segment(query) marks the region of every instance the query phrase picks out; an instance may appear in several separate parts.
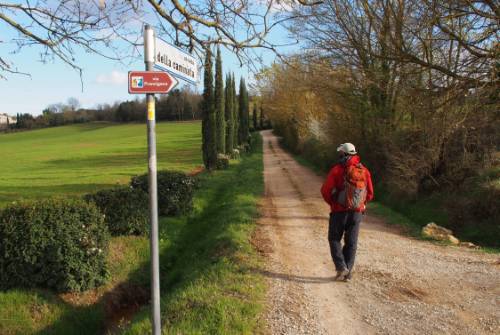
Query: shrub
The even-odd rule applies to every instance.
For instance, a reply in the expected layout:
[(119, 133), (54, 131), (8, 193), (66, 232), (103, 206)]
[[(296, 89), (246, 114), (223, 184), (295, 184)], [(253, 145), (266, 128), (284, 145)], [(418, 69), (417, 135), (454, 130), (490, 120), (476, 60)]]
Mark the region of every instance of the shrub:
[[(187, 213), (191, 211), (193, 206), (193, 193), (197, 186), (197, 180), (194, 176), (189, 176), (182, 172), (165, 170), (163, 171), (159, 171), (157, 176), (158, 194), (158, 210), (160, 215), (167, 216), (172, 216)], [(148, 174), (143, 174), (132, 178), (130, 185), (135, 189), (139, 189), (148, 192)]]
[(338, 159), (337, 155), (336, 148), (329, 144), (324, 143), (314, 137), (308, 137), (304, 142), (302, 146), (302, 150), (301, 154), (308, 160), (323, 171), (327, 172)]
[(94, 202), (105, 216), (105, 221), (111, 234), (115, 236), (118, 235), (144, 235), (148, 233), (149, 225), (149, 209), (148, 195), (140, 189), (133, 189), (129, 187), (120, 187), (118, 188), (102, 190), (96, 193), (85, 196), (85, 200)]
[(109, 234), (102, 215), (95, 205), (79, 200), (52, 199), (34, 202), (25, 202), (8, 206), (0, 214), (0, 288), (5, 289), (13, 287), (41, 287), (52, 288), (59, 292), (80, 291), (96, 287), (104, 283), (107, 277), (106, 255), (108, 246)]
[(250, 144), (246, 143), (243, 144), (238, 146), (238, 149), (240, 153), (246, 153), (250, 152), (251, 148)]
[(449, 219), (450, 228), (474, 243), (498, 248), (500, 245), (500, 227), (498, 223), (498, 217), (500, 217), (500, 189), (492, 183), (482, 183), (475, 178), (470, 178), (455, 192), (447, 195), (445, 206)]
[(229, 156), (222, 154), (218, 154), (216, 168), (220, 170), (227, 169), (229, 166), (229, 160), (230, 160)]
[(240, 151), (237, 149), (233, 149), (231, 153), (231, 158), (234, 159), (240, 159)]

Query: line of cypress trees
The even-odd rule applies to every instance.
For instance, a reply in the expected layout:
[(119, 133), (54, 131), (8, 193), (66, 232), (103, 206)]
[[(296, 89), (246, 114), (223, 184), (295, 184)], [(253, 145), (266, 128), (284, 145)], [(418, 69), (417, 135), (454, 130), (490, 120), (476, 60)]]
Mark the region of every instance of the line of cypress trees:
[[(215, 87), (212, 71), (212, 55), (211, 50), (207, 48), (206, 53), (204, 77), (204, 87), (202, 105), (202, 143), (203, 159), (205, 167), (209, 170), (215, 169), (217, 165), (217, 153), (223, 153), (232, 154), (233, 149), (238, 145), (243, 145), (247, 143), (249, 138), (250, 115), (249, 114), (249, 100), (248, 93), (244, 78), (240, 79), (240, 94), (236, 95), (236, 82), (234, 74), (227, 74), (225, 86), (222, 77), (222, 64), (220, 48), (218, 48), (217, 52), (215, 68)], [(257, 105), (254, 106), (253, 125), (257, 130)]]
[(204, 87), (202, 105), (202, 145), (203, 159), (206, 169), (211, 170), (216, 169), (217, 157), (217, 150), (215, 138), (216, 128), (216, 119), (214, 101), (212, 65), (212, 57), (210, 49), (207, 47), (204, 72)]
[(225, 96), (225, 108), (226, 130), (226, 153), (231, 155), (234, 148), (234, 136), (233, 134), (234, 130), (233, 103), (234, 101), (231, 74), (226, 75)]
[(216, 133), (215, 135), (216, 139), (217, 153), (226, 153), (226, 145), (225, 141), (226, 137), (226, 129), (224, 107), (224, 86), (222, 74), (222, 64), (220, 48), (218, 48), (217, 51), (216, 63), (215, 82), (215, 99), (216, 121)]

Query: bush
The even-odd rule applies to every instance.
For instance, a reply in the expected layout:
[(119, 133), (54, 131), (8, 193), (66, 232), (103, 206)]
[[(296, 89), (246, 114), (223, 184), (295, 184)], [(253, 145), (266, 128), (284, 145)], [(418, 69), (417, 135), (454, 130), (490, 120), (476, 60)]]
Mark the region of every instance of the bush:
[(449, 217), (449, 227), (453, 230), (457, 232), (466, 239), (478, 244), (497, 248), (500, 247), (500, 227), (497, 220), (500, 216), (500, 189), (492, 183), (481, 183), (475, 178), (470, 178), (456, 191), (447, 195), (445, 207)]
[(229, 156), (222, 154), (218, 154), (217, 160), (216, 169), (220, 170), (227, 169), (229, 166), (229, 160), (230, 160)]
[[(182, 172), (165, 170), (163, 171), (159, 171), (157, 176), (158, 194), (158, 210), (160, 215), (165, 216), (172, 216), (187, 213), (191, 211), (193, 206), (193, 193), (197, 186), (197, 179)], [(139, 189), (148, 192), (148, 174), (132, 177), (130, 185), (135, 189)]]
[(0, 213), (0, 288), (5, 289), (13, 287), (41, 287), (52, 288), (59, 292), (80, 291), (96, 287), (104, 283), (107, 277), (106, 255), (108, 246), (109, 234), (102, 215), (95, 205), (79, 200), (52, 199), (43, 201), (29, 202), (10, 205)]
[(140, 189), (133, 189), (129, 187), (121, 187), (117, 188), (102, 190), (94, 194), (85, 195), (85, 200), (93, 202), (101, 211), (105, 216), (105, 221), (111, 234), (115, 236), (120, 235), (144, 235), (148, 233), (149, 229), (149, 208), (148, 195)]
[(234, 159), (240, 159), (240, 151), (237, 149), (233, 149), (231, 153), (231, 158)]
[(238, 149), (240, 153), (246, 153), (250, 152), (251, 148), (250, 144), (246, 143), (243, 144), (238, 146)]
[(338, 160), (338, 154), (335, 147), (333, 145), (324, 143), (317, 139), (313, 137), (308, 137), (304, 142), (302, 146), (302, 151), (301, 153), (305, 158), (311, 162), (322, 171), (328, 172), (334, 163), (335, 164)]

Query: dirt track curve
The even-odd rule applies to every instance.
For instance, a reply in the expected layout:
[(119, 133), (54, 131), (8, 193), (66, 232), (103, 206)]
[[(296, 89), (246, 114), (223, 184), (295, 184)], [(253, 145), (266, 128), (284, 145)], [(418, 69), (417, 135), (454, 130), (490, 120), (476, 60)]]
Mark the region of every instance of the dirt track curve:
[(498, 256), (458, 247), (447, 247), (409, 238), (372, 216), (365, 216), (360, 234), (354, 280), (348, 283), (333, 281), (334, 269), (330, 256), (327, 238), (327, 222), (328, 206), (323, 203), (319, 191), (323, 179), (306, 168), (295, 162), (292, 157), (280, 148), (276, 137), (269, 131), (263, 131), (264, 147), (264, 167), (266, 194), (263, 204), (264, 215), (257, 230), (254, 240), (256, 247), (266, 255), (267, 263), (263, 273), (268, 279), (269, 289), (267, 311), (265, 316), (270, 334), (483, 334), (500, 334), (500, 265)]

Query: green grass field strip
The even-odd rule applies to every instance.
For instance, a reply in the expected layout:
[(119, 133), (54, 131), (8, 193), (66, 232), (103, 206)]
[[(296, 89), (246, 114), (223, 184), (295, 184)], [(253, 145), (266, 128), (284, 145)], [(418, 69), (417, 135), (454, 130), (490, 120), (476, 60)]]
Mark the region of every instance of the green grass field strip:
[[(216, 172), (213, 176), (202, 175), (201, 186), (195, 202), (196, 209), (193, 215), (185, 218), (185, 228), (180, 231), (175, 243), (165, 248), (161, 248), (161, 298), (163, 334), (256, 334), (262, 325), (258, 323), (258, 316), (262, 310), (265, 290), (263, 278), (253, 270), (260, 266), (261, 260), (250, 244), (250, 236), (254, 229), (257, 216), (257, 202), (263, 193), (263, 167), (260, 135), (255, 134), (255, 152), (248, 156), (244, 155), (242, 161), (233, 165), (229, 170)], [(149, 307), (140, 312), (126, 329), (124, 334), (144, 334), (150, 332)], [(164, 234), (162, 229), (160, 236)]]
[[(260, 136), (255, 145), (257, 149), (252, 155), (244, 155), (240, 163), (233, 161), (230, 170), (201, 175), (201, 189), (197, 190), (194, 201), (196, 210), (190, 215), (177, 218), (160, 218), (160, 233), (162, 304), (164, 331), (168, 333), (201, 334), (252, 334), (259, 330), (257, 319), (262, 307), (264, 292), (263, 279), (252, 270), (260, 265), (260, 260), (249, 241), (257, 215), (257, 201), (263, 192), (262, 159)], [(98, 334), (103, 332), (109, 321), (106, 307), (122, 284), (143, 289), (149, 295), (149, 243), (146, 237), (114, 237), (111, 242), (109, 259), (110, 271), (110, 281), (106, 286), (79, 294), (56, 295), (48, 291), (18, 289), (0, 293), (0, 334)], [(150, 331), (149, 308), (144, 306), (130, 324), (125, 323), (117, 327), (116, 319), (112, 325), (114, 331), (122, 329), (128, 334), (143, 334)]]
[[(126, 184), (132, 175), (145, 173), (147, 169), (147, 149), (146, 126), (141, 124), (89, 123), (6, 134), (0, 134), (0, 191), (0, 207), (7, 203), (24, 199), (37, 199), (53, 196), (75, 196), (120, 184)], [(157, 147), (158, 169), (172, 169), (186, 171), (190, 171), (201, 165), (201, 139), (200, 122), (157, 123)]]

